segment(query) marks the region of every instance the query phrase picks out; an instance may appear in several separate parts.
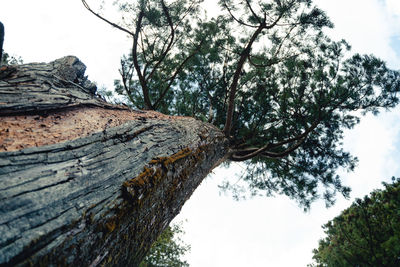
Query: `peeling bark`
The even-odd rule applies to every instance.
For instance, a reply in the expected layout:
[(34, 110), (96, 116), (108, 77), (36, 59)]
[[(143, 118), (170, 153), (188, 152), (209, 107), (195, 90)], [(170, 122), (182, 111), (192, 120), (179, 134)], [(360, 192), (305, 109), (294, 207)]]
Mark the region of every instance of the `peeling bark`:
[[(0, 153), (0, 265), (93, 266), (102, 265), (137, 266), (159, 234), (179, 212), (183, 205), (203, 179), (227, 153), (227, 141), (222, 132), (211, 125), (185, 117), (175, 118), (152, 112), (130, 111), (123, 107), (110, 105), (94, 95), (94, 87), (84, 78), (84, 65), (74, 57), (67, 57), (48, 64), (28, 64), (15, 67), (0, 80), (0, 138), (17, 126), (9, 123), (6, 130), (4, 126), (13, 118), (17, 121), (39, 118), (36, 130), (43, 128), (55, 129), (59, 124), (58, 135), (50, 131), (36, 132), (38, 140), (44, 137), (53, 141), (47, 143), (39, 142), (39, 146), (32, 142), (20, 150), (11, 137), (3, 139), (3, 149)], [(77, 135), (69, 133), (95, 122), (84, 116), (68, 120), (71, 113), (86, 110), (97, 113), (106, 112), (95, 119), (99, 125)], [(13, 138), (22, 143), (32, 137), (32, 132), (26, 135), (21, 128), (20, 136)], [(103, 123), (111, 118), (110, 111), (123, 114), (111, 123)], [(64, 128), (76, 120), (76, 128)], [(51, 116), (57, 117), (57, 123), (51, 123)]]

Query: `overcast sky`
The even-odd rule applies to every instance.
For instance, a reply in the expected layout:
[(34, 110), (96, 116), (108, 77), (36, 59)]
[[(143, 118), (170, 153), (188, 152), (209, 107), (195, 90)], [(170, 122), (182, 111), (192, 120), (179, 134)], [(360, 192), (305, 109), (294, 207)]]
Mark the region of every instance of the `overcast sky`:
[[(187, 258), (192, 267), (277, 266), (305, 266), (311, 262), (312, 251), (318, 244), (318, 239), (324, 236), (321, 226), (352, 203), (339, 197), (336, 205), (332, 208), (326, 209), (323, 202), (313, 204), (310, 212), (305, 213), (293, 201), (281, 196), (273, 198), (260, 198), (239, 202), (234, 202), (230, 196), (220, 196), (217, 186), (225, 177), (235, 179), (235, 174), (241, 171), (241, 165), (233, 164), (229, 170), (218, 168), (204, 181), (184, 207), (177, 221), (188, 219), (184, 226), (186, 233), (183, 239), (193, 247)], [(80, 0), (0, 0), (0, 20), (4, 23), (6, 32), (4, 48), (8, 53), (21, 56), (25, 62), (39, 62), (50, 61), (68, 55), (78, 56), (87, 66), (87, 73), (90, 79), (111, 89), (114, 79), (118, 77), (119, 60), (122, 54), (128, 51), (130, 43), (122, 32), (116, 31), (87, 12), (83, 7)], [(400, 69), (400, 0), (317, 0), (316, 3), (328, 13), (336, 27), (329, 33), (336, 39), (346, 39), (353, 47), (353, 52), (357, 52), (377, 55), (386, 61), (391, 68)], [(391, 176), (400, 176), (400, 108), (388, 112), (384, 112), (376, 117), (369, 115), (353, 130), (347, 132), (344, 142), (344, 147), (360, 159), (356, 172), (343, 174), (343, 182), (353, 188), (352, 198), (361, 197), (376, 188), (381, 188), (381, 181), (389, 181)], [(213, 1), (208, 1), (211, 11)]]

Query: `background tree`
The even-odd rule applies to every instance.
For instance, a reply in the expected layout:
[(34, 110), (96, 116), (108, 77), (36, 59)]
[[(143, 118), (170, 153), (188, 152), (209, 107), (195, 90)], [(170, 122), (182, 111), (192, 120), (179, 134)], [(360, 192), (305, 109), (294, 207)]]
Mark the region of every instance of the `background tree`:
[(4, 26), (2, 22), (0, 22), (0, 66), (2, 65), (21, 64), (23, 63), (22, 59), (19, 57), (14, 56), (10, 56), (8, 53), (4, 52), (3, 47), (4, 42), (5, 32)]
[(181, 224), (173, 224), (172, 226), (168, 226), (160, 235), (157, 240), (153, 243), (148, 254), (145, 258), (140, 264), (139, 267), (185, 267), (190, 265), (184, 260), (182, 258), (190, 249), (190, 245), (185, 244), (180, 237), (184, 232)]
[[(115, 84), (118, 92), (124, 92), (135, 106), (154, 109), (174, 115), (187, 115), (208, 120), (221, 129), (230, 140), (230, 152), (227, 156), (228, 161), (244, 161), (247, 167), (242, 178), (245, 188), (251, 195), (281, 193), (295, 199), (306, 208), (317, 198), (319, 185), (323, 185), (325, 189), (323, 195), (328, 206), (333, 203), (336, 191), (348, 197), (350, 189), (342, 185), (336, 170), (343, 168), (347, 170), (353, 170), (357, 160), (340, 147), (344, 129), (351, 128), (359, 122), (359, 115), (369, 112), (377, 113), (380, 108), (391, 108), (397, 104), (400, 87), (400, 76), (398, 72), (389, 70), (384, 62), (371, 55), (346, 55), (350, 47), (345, 41), (333, 41), (324, 34), (323, 29), (334, 27), (327, 15), (309, 0), (273, 0), (267, 1), (235, 0), (219, 0), (222, 15), (211, 19), (199, 16), (199, 1), (189, 5), (184, 1), (143, 0), (131, 5), (129, 1), (118, 1), (121, 12), (133, 12), (134, 17), (131, 21), (135, 28), (134, 32), (110, 22), (91, 10), (84, 0), (85, 6), (93, 13), (114, 26), (129, 33), (133, 39), (133, 48), (131, 54), (123, 58), (121, 68), (122, 81)], [(223, 188), (241, 192), (227, 180)], [(184, 19), (179, 16), (171, 14), (186, 14)], [(177, 32), (181, 33), (180, 38), (174, 37)], [(122, 22), (127, 21), (124, 14)], [(184, 7), (179, 13), (178, 7)], [(132, 72), (133, 65), (137, 73)], [(158, 43), (162, 48), (155, 48)]]
[(315, 249), (313, 258), (316, 262), (317, 266), (400, 266), (400, 179), (393, 178), (393, 184), (383, 183), (385, 188), (382, 190), (376, 190), (372, 192), (370, 196), (365, 196), (363, 200), (357, 199), (349, 208), (345, 210), (337, 217), (323, 226), (327, 235), (324, 239), (320, 240), (318, 249)]
[(21, 57), (13, 55), (9, 55), (7, 52), (3, 51), (3, 57), (2, 55), (1, 65), (10, 65), (23, 64), (23, 59)]

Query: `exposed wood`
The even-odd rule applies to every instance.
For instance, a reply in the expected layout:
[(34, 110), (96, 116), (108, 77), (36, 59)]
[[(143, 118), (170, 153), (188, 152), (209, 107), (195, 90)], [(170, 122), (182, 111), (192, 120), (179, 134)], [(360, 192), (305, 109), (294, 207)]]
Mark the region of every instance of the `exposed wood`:
[[(67, 57), (48, 64), (30, 64), (14, 67), (13, 71), (0, 81), (0, 138), (3, 148), (0, 153), (0, 265), (91, 266), (103, 265), (110, 266), (137, 266), (159, 234), (179, 212), (184, 203), (213, 167), (225, 158), (227, 151), (227, 142), (222, 132), (211, 125), (185, 117), (175, 118), (152, 112), (132, 111), (108, 104), (94, 95), (94, 89), (84, 77), (84, 65), (74, 57)], [(23, 124), (35, 131), (25, 131)], [(38, 142), (33, 142), (36, 133)], [(5, 138), (6, 130), (9, 135)]]

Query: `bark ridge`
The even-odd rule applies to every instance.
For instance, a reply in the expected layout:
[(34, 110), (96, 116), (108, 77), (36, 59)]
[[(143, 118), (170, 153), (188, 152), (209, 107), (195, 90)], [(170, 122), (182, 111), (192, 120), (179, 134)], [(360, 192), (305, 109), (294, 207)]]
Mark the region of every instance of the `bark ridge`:
[[(84, 77), (85, 66), (75, 57), (69, 56), (50, 63), (30, 64), (3, 68), (0, 74), (0, 120), (13, 116), (37, 114), (44, 116), (61, 113), (60, 124), (66, 112), (71, 112), (77, 109), (92, 108), (132, 113), (132, 117), (120, 121), (118, 125), (102, 124), (103, 130), (95, 130), (87, 135), (46, 145), (33, 146), (17, 150), (0, 152), (0, 265), (30, 265), (62, 266), (75, 264), (88, 266), (107, 265), (138, 265), (157, 236), (179, 212), (185, 202), (204, 178), (227, 153), (227, 142), (222, 132), (211, 125), (191, 118), (176, 118), (149, 112), (127, 111), (126, 107), (112, 105), (95, 96), (95, 86)], [(0, 136), (6, 129), (0, 129)]]

